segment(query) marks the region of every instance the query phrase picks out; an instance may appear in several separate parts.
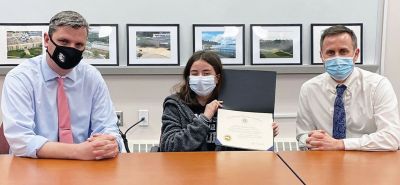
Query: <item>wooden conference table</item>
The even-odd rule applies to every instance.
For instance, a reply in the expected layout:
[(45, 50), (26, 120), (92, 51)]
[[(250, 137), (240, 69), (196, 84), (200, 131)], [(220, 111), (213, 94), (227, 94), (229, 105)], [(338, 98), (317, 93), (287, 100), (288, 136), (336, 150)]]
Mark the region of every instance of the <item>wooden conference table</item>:
[[(122, 154), (114, 159), (98, 161), (61, 160), (45, 159), (34, 159), (15, 157), (8, 155), (0, 155), (0, 185), (29, 184), (51, 185), (98, 184), (116, 185), (133, 184), (159, 184), (163, 185), (174, 184), (230, 184), (252, 185), (257, 184), (283, 184), (288, 185), (305, 183), (306, 184), (340, 185), (355, 184), (363, 185), (368, 184), (400, 184), (400, 152), (377, 152), (333, 151), (309, 152), (281, 152), (277, 155), (271, 152), (193, 152), (171, 153), (146, 153)], [(288, 168), (285, 163), (291, 168)], [(296, 175), (302, 180), (299, 180)]]
[(346, 151), (322, 151), (318, 152), (314, 151), (309, 151), (307, 152), (282, 152), (278, 153), (288, 165), (307, 185), (311, 184), (324, 185), (348, 185), (346, 184), (357, 185), (400, 185), (400, 152), (368, 152)]
[(277, 155), (271, 152), (184, 152), (180, 153), (146, 153), (120, 154), (117, 158), (108, 160), (96, 161), (63, 160), (43, 159), (34, 159), (15, 157), (8, 155), (0, 155), (0, 185), (29, 184), (52, 185), (97, 184), (95, 185), (104, 184), (111, 185), (138, 184), (149, 185), (154, 184), (165, 185), (172, 184), (176, 185), (183, 184), (193, 185), (198, 184), (215, 184), (232, 185), (236, 184), (245, 185), (268, 184), (279, 184), (290, 185), (301, 184), (301, 182), (290, 170)]

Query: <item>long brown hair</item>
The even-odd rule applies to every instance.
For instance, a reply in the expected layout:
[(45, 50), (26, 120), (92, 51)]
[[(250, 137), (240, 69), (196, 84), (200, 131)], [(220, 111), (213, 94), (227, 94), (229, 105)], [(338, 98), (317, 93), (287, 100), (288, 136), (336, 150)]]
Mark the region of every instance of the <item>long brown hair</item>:
[(174, 88), (177, 94), (184, 102), (190, 106), (200, 105), (199, 104), (196, 97), (197, 96), (195, 92), (194, 92), (190, 89), (189, 82), (190, 70), (194, 62), (201, 60), (203, 60), (212, 66), (216, 73), (219, 77), (219, 80), (216, 86), (207, 102), (218, 98), (218, 97), (223, 79), (222, 72), (222, 64), (220, 58), (216, 53), (209, 51), (205, 51), (201, 50), (194, 53), (189, 59), (185, 67), (183, 75), (183, 82), (179, 84), (175, 85), (175, 87)]

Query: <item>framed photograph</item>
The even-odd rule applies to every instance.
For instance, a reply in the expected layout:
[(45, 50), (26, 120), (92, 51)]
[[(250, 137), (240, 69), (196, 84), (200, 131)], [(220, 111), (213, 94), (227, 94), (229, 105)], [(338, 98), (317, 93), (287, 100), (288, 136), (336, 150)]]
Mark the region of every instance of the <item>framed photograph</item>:
[(88, 38), (85, 50), (83, 54), (83, 60), (88, 63), (97, 66), (118, 66), (119, 62), (118, 61), (118, 24), (91, 24), (89, 27), (89, 31)]
[(220, 56), (222, 64), (227, 65), (244, 65), (244, 24), (193, 24), (193, 51), (204, 50), (208, 50), (216, 52)]
[(357, 45), (359, 49), (360, 47), (360, 52), (358, 60), (357, 59), (356, 64), (362, 64), (363, 62), (363, 33), (363, 24), (361, 23), (338, 23), (336, 24), (311, 24), (311, 64), (316, 65), (322, 65), (323, 63), (320, 57), (320, 42), (321, 36), (324, 30), (332, 26), (337, 25), (341, 25), (345, 26), (350, 29), (356, 34), (357, 38)]
[(127, 24), (128, 54), (128, 66), (149, 65), (155, 65), (159, 66), (168, 65), (179, 65), (179, 24)]
[(252, 24), (250, 33), (251, 37), (251, 65), (302, 65), (302, 24)]
[(46, 51), (44, 45), (44, 33), (48, 31), (48, 23), (0, 23), (0, 65), (7, 66), (11, 66), (19, 64), (27, 59), (43, 54)]

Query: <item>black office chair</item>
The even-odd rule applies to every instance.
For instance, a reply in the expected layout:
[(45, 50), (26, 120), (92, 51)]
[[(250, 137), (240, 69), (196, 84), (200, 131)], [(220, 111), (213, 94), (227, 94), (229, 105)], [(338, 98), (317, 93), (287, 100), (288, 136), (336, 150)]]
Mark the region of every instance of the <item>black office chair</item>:
[(276, 71), (240, 70), (223, 69), (223, 81), (219, 97), (218, 98), (219, 100), (224, 101), (223, 106), (225, 109), (232, 110), (252, 112), (274, 113), (275, 100), (276, 80)]
[(159, 147), (160, 146), (152, 146), (150, 150), (150, 152), (160, 152)]
[(0, 154), (9, 154), (9, 145), (5, 137), (4, 132), (3, 124), (1, 124), (0, 131)]

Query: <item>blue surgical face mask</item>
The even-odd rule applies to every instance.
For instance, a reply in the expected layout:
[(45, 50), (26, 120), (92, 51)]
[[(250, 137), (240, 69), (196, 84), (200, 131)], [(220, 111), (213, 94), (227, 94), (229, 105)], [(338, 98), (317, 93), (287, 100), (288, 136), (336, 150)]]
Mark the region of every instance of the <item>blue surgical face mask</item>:
[(338, 81), (342, 81), (346, 79), (352, 72), (354, 68), (353, 57), (334, 57), (325, 60), (324, 65), (325, 71), (334, 79)]
[(216, 86), (215, 80), (215, 76), (211, 75), (207, 76), (194, 76), (190, 75), (189, 78), (189, 83), (190, 89), (200, 96), (206, 96), (210, 95)]

